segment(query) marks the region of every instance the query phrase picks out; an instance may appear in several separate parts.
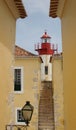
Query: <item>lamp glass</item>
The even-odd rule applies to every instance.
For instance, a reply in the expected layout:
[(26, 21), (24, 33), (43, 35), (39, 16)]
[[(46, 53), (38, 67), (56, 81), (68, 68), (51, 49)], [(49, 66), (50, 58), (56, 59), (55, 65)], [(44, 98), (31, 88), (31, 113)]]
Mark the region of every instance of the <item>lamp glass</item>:
[(28, 100), (24, 106), (23, 105), (22, 111), (22, 115), (25, 121), (25, 122), (29, 122), (31, 119), (33, 112), (34, 107), (31, 105), (29, 101)]

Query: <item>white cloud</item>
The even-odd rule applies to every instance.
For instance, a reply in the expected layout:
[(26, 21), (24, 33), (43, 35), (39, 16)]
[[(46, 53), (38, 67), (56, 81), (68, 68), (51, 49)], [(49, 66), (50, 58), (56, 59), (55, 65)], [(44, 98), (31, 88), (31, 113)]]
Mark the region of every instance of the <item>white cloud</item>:
[(41, 12), (48, 15), (49, 9), (49, 4), (50, 6), (49, 2), (50, 4), (50, 0), (22, 0), (24, 4), (27, 14), (30, 15), (37, 12)]

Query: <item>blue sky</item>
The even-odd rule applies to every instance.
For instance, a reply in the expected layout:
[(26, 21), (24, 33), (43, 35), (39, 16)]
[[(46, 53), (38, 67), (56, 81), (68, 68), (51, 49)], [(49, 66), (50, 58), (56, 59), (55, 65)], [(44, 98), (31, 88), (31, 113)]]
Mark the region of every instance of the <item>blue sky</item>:
[(18, 19), (16, 25), (16, 45), (17, 45), (33, 53), (37, 53), (36, 54), (38, 53), (34, 51), (34, 44), (41, 43), (40, 37), (42, 36), (46, 29), (47, 31), (47, 32), (51, 37), (51, 43), (58, 44), (58, 51), (61, 52), (62, 50), (61, 32), (61, 22), (59, 18), (52, 19), (54, 18), (49, 17), (49, 12), (50, 0), (22, 0), (26, 10), (28, 16), (26, 18), (22, 19)]

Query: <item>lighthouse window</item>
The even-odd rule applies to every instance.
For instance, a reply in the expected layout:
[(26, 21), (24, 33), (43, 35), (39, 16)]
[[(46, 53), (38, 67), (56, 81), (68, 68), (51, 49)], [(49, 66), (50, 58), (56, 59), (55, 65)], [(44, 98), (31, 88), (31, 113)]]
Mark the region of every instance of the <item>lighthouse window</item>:
[(23, 82), (22, 79), (23, 75), (22, 77), (23, 73), (22, 75), (22, 68), (20, 67), (18, 67), (14, 69), (14, 91), (17, 92), (21, 92), (23, 87), (22, 88), (23, 84), (22, 86)]
[(47, 76), (48, 72), (48, 66), (45, 66), (45, 73)]
[(46, 44), (47, 40), (45, 37), (45, 42)]

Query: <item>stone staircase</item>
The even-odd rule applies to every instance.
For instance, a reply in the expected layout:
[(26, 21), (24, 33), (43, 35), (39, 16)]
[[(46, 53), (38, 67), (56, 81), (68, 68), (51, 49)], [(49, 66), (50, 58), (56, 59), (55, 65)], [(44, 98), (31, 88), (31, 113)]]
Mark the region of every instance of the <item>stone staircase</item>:
[(39, 114), (38, 117), (39, 115), (38, 120), (38, 130), (54, 130), (54, 113), (53, 98), (52, 83), (50, 82), (46, 82), (42, 83), (42, 84), (40, 92), (40, 96), (39, 107)]

